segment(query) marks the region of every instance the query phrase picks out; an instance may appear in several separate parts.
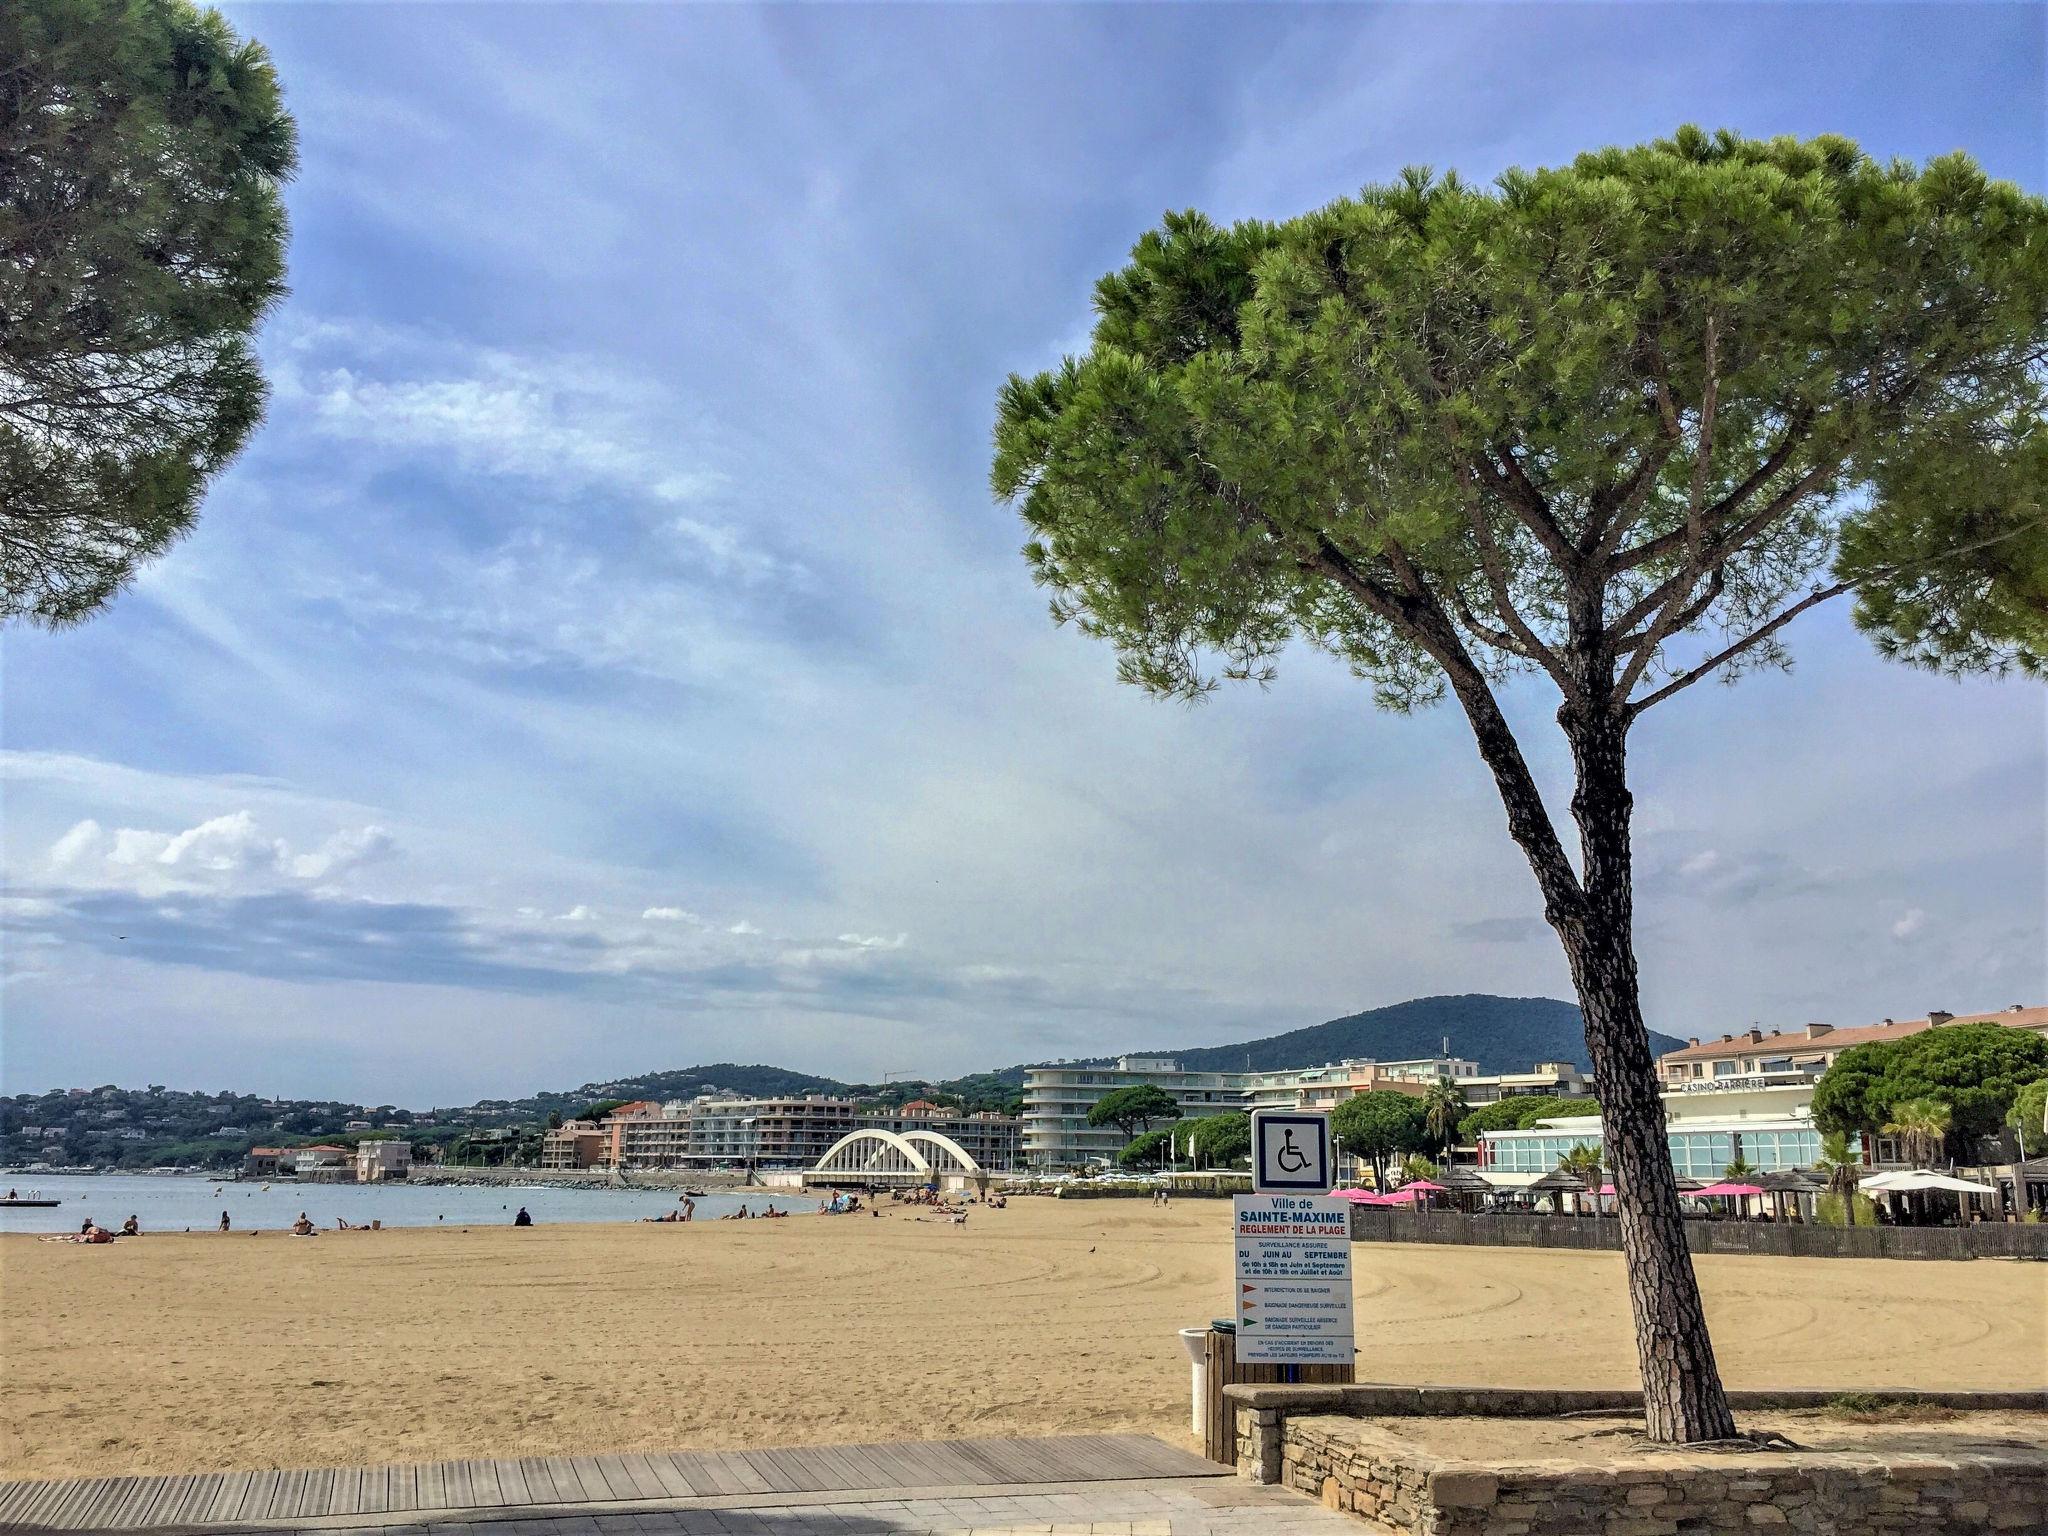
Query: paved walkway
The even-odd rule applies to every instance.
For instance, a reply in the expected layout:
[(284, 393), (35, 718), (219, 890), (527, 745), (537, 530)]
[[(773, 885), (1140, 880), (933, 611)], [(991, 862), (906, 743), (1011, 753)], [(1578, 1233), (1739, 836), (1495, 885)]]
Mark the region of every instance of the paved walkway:
[(1358, 1536), (1359, 1525), (1285, 1489), (1240, 1483), (1226, 1469), (1143, 1436), (1073, 1436), (1052, 1438), (899, 1443), (744, 1451), (481, 1461), (153, 1478), (110, 1478), (0, 1484), (0, 1532), (135, 1531), (161, 1536), (192, 1532), (326, 1533), (330, 1536), (641, 1536), (893, 1536), (897, 1533), (1009, 1536)]

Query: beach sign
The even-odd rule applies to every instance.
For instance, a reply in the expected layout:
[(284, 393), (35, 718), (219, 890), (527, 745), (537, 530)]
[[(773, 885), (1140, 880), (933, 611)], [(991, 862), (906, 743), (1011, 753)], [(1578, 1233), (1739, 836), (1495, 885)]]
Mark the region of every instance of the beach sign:
[(1235, 1355), (1238, 1362), (1272, 1364), (1351, 1364), (1355, 1360), (1349, 1202), (1324, 1194), (1257, 1193), (1235, 1197)]
[(1334, 1182), (1334, 1163), (1328, 1114), (1260, 1109), (1252, 1114), (1252, 1168), (1255, 1193), (1328, 1194)]

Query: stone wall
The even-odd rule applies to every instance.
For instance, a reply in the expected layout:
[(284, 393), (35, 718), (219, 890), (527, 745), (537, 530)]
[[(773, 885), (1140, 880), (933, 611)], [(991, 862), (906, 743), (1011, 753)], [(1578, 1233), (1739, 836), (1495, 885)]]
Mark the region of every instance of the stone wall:
[[(1489, 1466), (1434, 1456), (1348, 1412), (1345, 1397), (1377, 1414), (1409, 1412), (1460, 1414), (1505, 1410), (1510, 1417), (1640, 1406), (1632, 1394), (1357, 1388), (1239, 1388), (1239, 1476), (1289, 1486), (1345, 1511), (1412, 1536), (1766, 1536), (1918, 1536), (2007, 1536), (2048, 1531), (2048, 1448), (1939, 1456), (1851, 1452), (1660, 1452), (1654, 1464), (1535, 1461)], [(2042, 1394), (1924, 1394), (1984, 1408), (2041, 1408)], [(1821, 1393), (1742, 1393), (1738, 1408), (1814, 1406)]]

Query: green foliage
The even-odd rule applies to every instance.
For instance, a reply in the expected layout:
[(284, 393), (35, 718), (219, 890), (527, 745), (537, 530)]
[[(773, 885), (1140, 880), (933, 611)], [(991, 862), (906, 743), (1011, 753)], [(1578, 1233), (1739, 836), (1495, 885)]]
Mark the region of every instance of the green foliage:
[(1818, 1225), (1836, 1227), (1852, 1224), (1862, 1226), (1875, 1225), (1878, 1219), (1875, 1201), (1859, 1193), (1853, 1196), (1853, 1221), (1845, 1219), (1845, 1196), (1831, 1192), (1817, 1196), (1815, 1202), (1815, 1221)]
[[(1417, 172), (1277, 225), (1172, 214), (1096, 287), (1097, 322), (1087, 355), (1001, 391), (992, 479), (1033, 530), (1025, 552), (1056, 613), (1117, 647), (1122, 678), (1164, 696), (1198, 698), (1223, 678), (1261, 680), (1296, 636), (1333, 652), (1369, 682), (1382, 706), (1408, 710), (1484, 676), (1541, 667), (1569, 691), (1568, 655), (1632, 655), (1605, 705), (1646, 704), (1681, 667), (1664, 655), (1686, 633), (1741, 640), (1694, 676), (1784, 661), (1778, 627), (1828, 575), (1858, 595), (1857, 619), (1891, 656), (1940, 669), (2041, 667), (2048, 645), (2048, 529), (2040, 351), (2048, 331), (2048, 206), (1955, 153), (1916, 167), (1873, 161), (1843, 138), (1751, 140), (1686, 128), (1666, 142), (1586, 153), (1567, 166), (1504, 174), (1491, 189)], [(1571, 629), (1566, 595), (1594, 590), (1615, 622), (1596, 635)]]
[(606, 1099), (590, 1103), (570, 1118), (588, 1121), (599, 1121), (630, 1101), (625, 1099)]
[(1396, 1171), (1399, 1185), (1405, 1185), (1421, 1180), (1435, 1180), (1440, 1172), (1438, 1164), (1420, 1154), (1412, 1154), (1402, 1159)]
[(1897, 1138), (1903, 1143), (1910, 1161), (1920, 1165), (1934, 1161), (1940, 1152), (1953, 1125), (1953, 1113), (1947, 1104), (1936, 1098), (1924, 1097), (1899, 1100), (1893, 1104), (1890, 1118), (1882, 1128), (1883, 1134)]
[(1410, 1153), (1426, 1153), (1432, 1145), (1423, 1102), (1419, 1097), (1387, 1090), (1374, 1090), (1339, 1101), (1331, 1115), (1332, 1132), (1340, 1139), (1343, 1151), (1368, 1161), (1374, 1169), (1376, 1186), (1385, 1188), (1388, 1160)]
[(1735, 1158), (1723, 1168), (1723, 1179), (1729, 1182), (1752, 1182), (1762, 1171), (1755, 1165), (1743, 1158)]
[(1455, 1144), (1461, 1119), (1469, 1110), (1462, 1090), (1453, 1080), (1440, 1078), (1431, 1085), (1423, 1100), (1425, 1124), (1435, 1149), (1444, 1150)]
[(1481, 1132), (1487, 1131), (1532, 1128), (1539, 1120), (1599, 1114), (1599, 1104), (1592, 1098), (1565, 1099), (1547, 1096), (1525, 1096), (1503, 1099), (1481, 1107), (1464, 1116), (1458, 1123), (1458, 1134), (1461, 1144), (1475, 1144)]
[(1247, 1162), (1251, 1151), (1250, 1115), (1240, 1112), (1208, 1116), (1194, 1120), (1176, 1132), (1184, 1146), (1192, 1143), (1195, 1164), (1205, 1168), (1231, 1168)]
[(1813, 1120), (1824, 1130), (1872, 1133), (1895, 1119), (1899, 1105), (1911, 1100), (1932, 1099), (1946, 1105), (1951, 1114), (1950, 1134), (1972, 1139), (1997, 1133), (2021, 1088), (2048, 1072), (2048, 1039), (2033, 1031), (1987, 1024), (1932, 1028), (1896, 1041), (1855, 1046), (1844, 1052), (1814, 1085)]
[(249, 340), (261, 316), (283, 294), (286, 227), (279, 185), (294, 169), (295, 131), (266, 51), (237, 37), (219, 13), (175, 0), (13, 0), (0, 9), (0, 58), (7, 62), (0, 102), (0, 242), (0, 483), (0, 616), (56, 626), (85, 619), (193, 523), (205, 484), (234, 456), (262, 416), (265, 386)]
[(2018, 1131), (2023, 1138), (2030, 1155), (2039, 1155), (2039, 1149), (2048, 1147), (2048, 1075), (2018, 1088), (2004, 1122)]
[(1557, 1167), (1585, 1181), (1590, 1191), (1596, 1190), (1603, 1181), (1604, 1151), (1598, 1143), (1581, 1143), (1560, 1154)]
[(1163, 1089), (1153, 1084), (1138, 1084), (1117, 1089), (1103, 1096), (1088, 1112), (1088, 1124), (1093, 1127), (1114, 1126), (1127, 1136), (1135, 1135), (1157, 1120), (1177, 1120), (1182, 1113), (1178, 1102)]
[(1146, 1131), (1135, 1138), (1117, 1154), (1116, 1161), (1119, 1167), (1130, 1169), (1147, 1169), (1160, 1167), (1168, 1161), (1171, 1153), (1170, 1140), (1173, 1133), (1169, 1130)]

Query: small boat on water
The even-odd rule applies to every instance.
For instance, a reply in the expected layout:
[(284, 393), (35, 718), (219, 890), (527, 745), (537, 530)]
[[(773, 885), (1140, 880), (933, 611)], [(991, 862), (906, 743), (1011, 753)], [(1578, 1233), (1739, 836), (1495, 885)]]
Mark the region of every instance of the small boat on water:
[(9, 1197), (0, 1199), (0, 1208), (49, 1208), (58, 1206), (62, 1203), (60, 1199), (30, 1198)]

